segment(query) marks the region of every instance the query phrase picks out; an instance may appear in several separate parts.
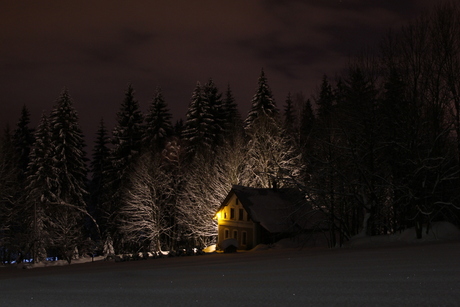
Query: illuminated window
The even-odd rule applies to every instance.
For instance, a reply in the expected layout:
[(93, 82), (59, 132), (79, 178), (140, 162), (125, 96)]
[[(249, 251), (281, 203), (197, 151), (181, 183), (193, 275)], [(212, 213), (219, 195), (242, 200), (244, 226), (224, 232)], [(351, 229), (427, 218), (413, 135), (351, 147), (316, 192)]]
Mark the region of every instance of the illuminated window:
[(238, 239), (238, 232), (239, 231), (235, 230), (233, 232), (233, 237), (234, 239)]
[(247, 232), (243, 231), (245, 232), (242, 232), (242, 245), (246, 245), (247, 243)]
[(229, 238), (229, 230), (227, 229), (226, 228), (224, 233), (226, 233), (224, 235), (226, 240), (227, 239)]
[(234, 208), (231, 208), (230, 211), (230, 219), (235, 219), (235, 212)]
[(244, 210), (243, 209), (239, 209), (239, 214), (238, 218), (239, 220), (243, 220), (244, 218)]

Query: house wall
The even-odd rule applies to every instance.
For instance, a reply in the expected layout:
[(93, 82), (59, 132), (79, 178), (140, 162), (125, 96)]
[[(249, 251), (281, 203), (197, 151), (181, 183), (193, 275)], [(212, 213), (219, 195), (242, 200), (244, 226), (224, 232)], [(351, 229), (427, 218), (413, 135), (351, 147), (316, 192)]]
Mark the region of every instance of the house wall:
[(230, 238), (236, 238), (239, 244), (238, 249), (252, 249), (257, 243), (257, 227), (252, 220), (248, 217), (248, 214), (235, 195), (233, 195), (225, 206), (217, 213), (218, 219), (218, 245), (223, 241)]

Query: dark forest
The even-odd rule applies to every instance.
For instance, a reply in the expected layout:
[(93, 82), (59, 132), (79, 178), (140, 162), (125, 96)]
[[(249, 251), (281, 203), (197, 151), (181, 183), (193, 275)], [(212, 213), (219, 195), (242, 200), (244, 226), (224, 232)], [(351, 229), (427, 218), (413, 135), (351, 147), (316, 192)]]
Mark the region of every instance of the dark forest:
[(30, 127), (30, 113), (25, 105), (15, 127), (5, 127), (0, 144), (0, 258), (3, 263), (28, 259), (38, 262), (54, 256), (68, 261), (87, 253), (115, 254), (147, 251), (176, 250), (185, 246), (202, 248), (216, 242), (216, 210), (234, 184), (260, 188), (294, 187), (302, 191), (313, 209), (324, 212), (328, 228), (324, 231), (331, 247), (341, 246), (356, 234), (372, 236), (393, 234), (414, 227), (419, 239), (434, 221), (448, 221), (460, 227), (460, 7), (450, 2), (439, 6), (402, 28), (390, 30), (377, 47), (365, 49), (335, 76), (324, 76), (317, 91), (309, 98), (300, 93), (286, 93), (284, 100), (275, 102), (269, 83), (269, 78), (262, 69), (256, 84), (251, 110), (245, 117), (240, 113), (230, 85), (221, 90), (211, 79), (195, 85), (185, 119), (172, 123), (172, 115), (161, 89), (157, 88), (147, 112), (143, 115), (135, 95), (134, 85), (128, 85), (116, 116), (118, 124), (109, 132), (102, 119), (92, 149), (86, 154), (85, 139), (68, 90), (62, 90), (50, 114), (43, 114), (38, 127)]

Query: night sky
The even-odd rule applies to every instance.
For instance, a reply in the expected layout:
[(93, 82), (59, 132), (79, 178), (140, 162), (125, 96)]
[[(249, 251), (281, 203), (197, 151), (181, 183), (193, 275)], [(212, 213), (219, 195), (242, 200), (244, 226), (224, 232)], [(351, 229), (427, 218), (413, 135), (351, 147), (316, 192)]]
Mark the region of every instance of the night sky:
[(391, 27), (398, 29), (433, 4), (431, 0), (253, 0), (210, 1), (206, 0), (134, 1), (61, 0), (56, 1), (4, 0), (0, 14), (0, 122), (3, 129), (8, 122), (14, 130), (24, 103), (32, 114), (32, 126), (36, 126), (43, 111), (49, 112), (63, 89), (67, 87), (80, 117), (80, 122), (85, 136), (92, 138), (102, 116), (111, 132), (128, 83), (133, 85), (142, 110), (146, 111), (157, 86), (161, 87), (175, 120), (184, 117), (197, 81), (204, 83), (211, 77), (222, 92), (229, 83), (244, 118), (249, 110), (261, 68), (264, 68), (278, 106), (282, 108), (288, 93), (302, 92), (308, 97), (315, 92), (324, 73), (332, 77), (346, 66), (349, 58), (366, 46), (376, 47), (384, 33)]

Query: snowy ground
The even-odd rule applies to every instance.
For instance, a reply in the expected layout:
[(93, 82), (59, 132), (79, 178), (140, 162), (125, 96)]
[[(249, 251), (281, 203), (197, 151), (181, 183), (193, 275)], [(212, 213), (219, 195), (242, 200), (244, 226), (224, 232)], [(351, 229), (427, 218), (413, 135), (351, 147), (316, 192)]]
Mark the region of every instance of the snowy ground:
[(99, 261), (67, 266), (58, 266), (30, 269), (0, 268), (0, 306), (216, 306), (393, 306), (458, 306), (460, 299), (460, 240), (417, 243), (389, 244), (382, 246), (369, 246), (362, 242), (356, 246), (338, 249), (316, 248), (297, 249), (281, 247), (250, 252), (146, 260), (118, 263), (106, 261)]

